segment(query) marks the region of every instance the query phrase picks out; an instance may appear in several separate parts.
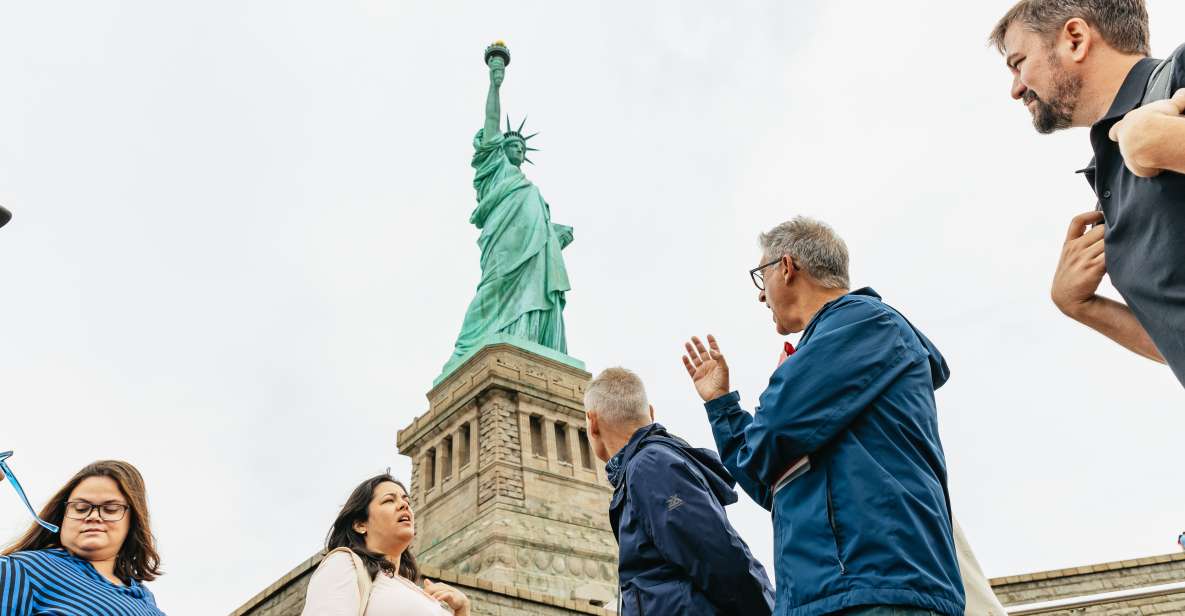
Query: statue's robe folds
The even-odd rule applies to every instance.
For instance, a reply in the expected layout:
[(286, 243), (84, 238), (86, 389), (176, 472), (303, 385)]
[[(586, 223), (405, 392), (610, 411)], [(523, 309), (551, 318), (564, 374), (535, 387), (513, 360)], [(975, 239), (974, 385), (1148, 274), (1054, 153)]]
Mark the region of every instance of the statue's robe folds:
[(474, 184), (478, 203), (469, 220), (482, 231), (478, 240), (482, 275), (474, 298), (469, 306), (452, 355), (445, 370), (475, 350), (492, 334), (503, 333), (540, 344), (563, 353), (567, 352), (562, 312), (570, 285), (560, 250), (571, 241), (572, 228), (551, 223), (549, 207), (538, 189), (506, 156), (502, 134), (485, 143), (480, 129), (474, 139), (475, 152), (471, 163), (475, 170)]

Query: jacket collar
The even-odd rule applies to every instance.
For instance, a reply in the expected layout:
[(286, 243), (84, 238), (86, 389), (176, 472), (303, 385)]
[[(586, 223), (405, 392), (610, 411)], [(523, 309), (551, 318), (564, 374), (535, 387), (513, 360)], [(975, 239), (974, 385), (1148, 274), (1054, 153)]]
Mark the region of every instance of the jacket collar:
[(852, 291), (825, 304), (815, 314), (804, 330), (799, 340), (798, 346), (801, 348), (805, 343), (824, 314), (839, 302), (851, 296), (866, 296), (881, 300), (881, 296), (870, 287), (865, 287)]
[(624, 476), (625, 467), (645, 438), (651, 434), (660, 431), (665, 433), (665, 429), (661, 424), (654, 422), (635, 431), (625, 446), (612, 457), (606, 465), (606, 474), (611, 484), (616, 488)]

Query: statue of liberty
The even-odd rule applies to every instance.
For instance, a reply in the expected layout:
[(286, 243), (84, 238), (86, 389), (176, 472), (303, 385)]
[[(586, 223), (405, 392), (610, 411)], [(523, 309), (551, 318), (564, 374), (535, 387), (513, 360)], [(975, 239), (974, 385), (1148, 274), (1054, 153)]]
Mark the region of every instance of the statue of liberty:
[(567, 354), (563, 314), (565, 295), (570, 286), (561, 252), (573, 239), (573, 228), (551, 223), (549, 206), (536, 186), (527, 179), (520, 168), (532, 148), (526, 144), (535, 135), (523, 136), (524, 119), (517, 129), (512, 129), (508, 115), (505, 133), (499, 129), (501, 114), (500, 90), (510, 58), (508, 48), (500, 40), (485, 50), (490, 82), (485, 109), (485, 125), (475, 135), (472, 163), (477, 204), (469, 219), (481, 232), (477, 242), (481, 250), (480, 262), (482, 275), (474, 297), (468, 308), (452, 356), (443, 369), (442, 378), (472, 353), (487, 343), (507, 337), (537, 344)]

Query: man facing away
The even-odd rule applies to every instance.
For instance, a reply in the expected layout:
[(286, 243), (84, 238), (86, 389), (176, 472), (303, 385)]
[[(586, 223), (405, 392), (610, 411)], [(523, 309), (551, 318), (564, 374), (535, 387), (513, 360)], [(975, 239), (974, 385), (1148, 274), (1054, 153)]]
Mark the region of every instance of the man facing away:
[[(1185, 59), (1185, 44), (1163, 63), (1150, 57), (1148, 16), (1143, 0), (1022, 0), (996, 24), (990, 39), (1004, 56), (1013, 77), (1010, 95), (1027, 106), (1037, 131), (1044, 134), (1072, 127), (1089, 127), (1094, 159), (1082, 172), (1098, 197), (1096, 210), (1075, 216), (1070, 225), (1052, 284), (1051, 298), (1062, 312), (1138, 354), (1169, 365), (1180, 382), (1185, 386), (1185, 174)], [(1125, 304), (1096, 294), (1103, 275), (1108, 273)]]
[(776, 595), (775, 613), (781, 616), (818, 616), (827, 614), (964, 616), (965, 601), (952, 526), (944, 454), (939, 437), (934, 392), (950, 375), (945, 360), (932, 343), (869, 287), (849, 292), (847, 247), (829, 226), (800, 216), (761, 235), (762, 257), (751, 274), (781, 336), (803, 331), (798, 349), (775, 369), (754, 416), (741, 409), (737, 392), (730, 392), (728, 366), (714, 337), (708, 336), (708, 348), (696, 337), (687, 346), (683, 361), (705, 405), (718, 449), (726, 467), (757, 503), (773, 512)]
[(619, 547), (620, 612), (621, 616), (674, 615), (698, 616), (771, 614), (773, 594), (764, 568), (757, 562), (727, 519), (724, 507), (737, 501), (733, 481), (714, 452), (692, 447), (654, 422), (654, 412), (639, 376), (622, 368), (607, 368), (586, 387), (587, 434), (597, 456), (607, 464), (607, 476), (615, 488), (608, 513)]

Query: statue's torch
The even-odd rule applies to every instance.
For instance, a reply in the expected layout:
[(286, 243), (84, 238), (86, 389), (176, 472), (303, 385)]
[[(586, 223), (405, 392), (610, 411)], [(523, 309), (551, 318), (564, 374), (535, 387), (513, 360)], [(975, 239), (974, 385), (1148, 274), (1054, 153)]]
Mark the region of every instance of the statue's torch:
[(498, 40), (486, 47), (484, 54), (484, 61), (488, 67), (493, 57), (499, 57), (503, 59), (503, 67), (508, 66), (510, 62), (510, 53), (503, 40)]

